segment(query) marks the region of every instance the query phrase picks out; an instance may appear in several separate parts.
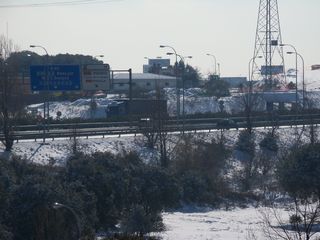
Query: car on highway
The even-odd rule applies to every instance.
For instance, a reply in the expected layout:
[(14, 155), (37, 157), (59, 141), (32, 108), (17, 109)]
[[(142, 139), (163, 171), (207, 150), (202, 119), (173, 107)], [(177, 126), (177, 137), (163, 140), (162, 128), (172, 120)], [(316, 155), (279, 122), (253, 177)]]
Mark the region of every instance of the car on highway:
[(237, 122), (234, 121), (234, 120), (226, 118), (222, 119), (218, 121), (216, 127), (217, 125), (217, 129), (224, 129), (228, 130), (232, 128), (234, 128), (238, 130), (238, 126)]

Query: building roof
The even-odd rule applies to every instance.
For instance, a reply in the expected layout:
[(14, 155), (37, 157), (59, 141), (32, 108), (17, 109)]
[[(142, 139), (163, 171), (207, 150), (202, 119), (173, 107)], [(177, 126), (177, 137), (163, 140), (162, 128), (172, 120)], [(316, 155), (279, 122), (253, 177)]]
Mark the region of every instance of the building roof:
[[(169, 80), (176, 80), (176, 78), (174, 77), (163, 75), (148, 73), (132, 73), (132, 79), (137, 79), (137, 80), (141, 79), (150, 80), (162, 79)], [(118, 74), (114, 74), (114, 79), (129, 79), (129, 73), (116, 73)]]

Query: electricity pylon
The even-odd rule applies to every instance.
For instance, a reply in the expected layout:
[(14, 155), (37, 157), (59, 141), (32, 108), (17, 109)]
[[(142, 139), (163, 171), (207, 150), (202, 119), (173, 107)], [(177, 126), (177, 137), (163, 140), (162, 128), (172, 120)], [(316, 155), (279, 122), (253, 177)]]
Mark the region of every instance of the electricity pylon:
[(279, 84), (283, 83), (285, 80), (285, 70), (284, 63), (283, 50), (281, 46), (282, 42), (280, 23), (279, 15), (278, 6), (277, 0), (260, 0), (259, 10), (256, 33), (255, 45), (251, 75), (251, 80), (260, 80), (260, 86), (262, 90), (270, 91), (276, 88), (279, 88)]

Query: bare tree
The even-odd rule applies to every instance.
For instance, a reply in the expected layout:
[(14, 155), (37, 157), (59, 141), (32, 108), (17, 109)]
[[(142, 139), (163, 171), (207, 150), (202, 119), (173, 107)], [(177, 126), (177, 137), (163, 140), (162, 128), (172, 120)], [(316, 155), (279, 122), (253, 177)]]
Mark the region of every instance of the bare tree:
[(270, 208), (263, 211), (261, 211), (263, 231), (268, 239), (273, 240), (281, 239), (288, 240), (318, 240), (319, 236), (320, 210), (320, 204), (319, 200), (303, 200), (303, 201), (295, 199), (293, 204), (289, 208), (289, 210), (282, 209), (281, 211), (275, 207)]
[(10, 61), (10, 55), (13, 51), (14, 47), (12, 41), (7, 39), (3, 36), (0, 36), (0, 52), (1, 56), (0, 73), (0, 115), (1, 127), (3, 135), (3, 139), (1, 140), (5, 147), (5, 151), (11, 151), (13, 144), (14, 140), (13, 136), (14, 126), (16, 125), (16, 121), (21, 115), (23, 111), (23, 89), (21, 85), (19, 85), (19, 77), (18, 75), (19, 63)]
[(154, 149), (158, 140), (159, 134), (158, 136), (157, 126), (154, 115), (149, 116), (151, 117), (147, 117), (140, 119), (139, 126), (140, 130), (145, 138), (146, 140), (146, 146), (151, 149)]
[[(160, 154), (160, 160), (161, 166), (165, 168), (169, 166), (169, 161), (167, 145), (168, 141), (168, 133), (166, 128), (167, 122), (167, 112), (162, 111), (161, 107), (160, 106), (158, 102), (154, 122), (155, 120), (156, 135), (157, 133), (156, 137), (158, 141), (158, 143)], [(157, 100), (161, 99), (160, 98), (160, 91), (158, 88), (157, 93)]]
[(77, 137), (78, 124), (74, 124), (73, 128), (72, 129), (72, 136), (70, 138), (71, 142), (70, 143), (71, 153), (74, 157), (75, 156), (80, 153), (80, 142), (78, 138)]
[(255, 93), (251, 91), (247, 93), (242, 95), (240, 101), (240, 106), (241, 106), (243, 110), (245, 115), (246, 127), (247, 131), (251, 134), (252, 133), (253, 125), (252, 116), (254, 111), (258, 109), (261, 102), (261, 100), (258, 93)]
[(152, 105), (152, 110), (149, 114), (142, 117), (139, 122), (139, 128), (143, 135), (146, 141), (146, 147), (153, 149), (157, 147), (159, 151), (160, 155), (160, 163), (162, 167), (168, 167), (169, 163), (168, 150), (168, 142), (167, 121), (168, 116), (166, 109), (164, 109), (161, 102), (162, 96), (161, 92), (158, 87), (156, 90), (156, 99), (151, 101)]
[[(315, 144), (318, 140), (318, 131), (317, 133), (318, 128), (316, 123), (315, 122), (313, 114), (313, 110), (315, 109), (315, 101), (317, 100), (310, 98), (306, 97), (306, 105), (307, 109), (306, 109), (308, 117), (307, 118), (308, 123), (309, 127), (309, 136), (310, 142), (311, 144)], [(307, 93), (306, 94), (307, 96)]]

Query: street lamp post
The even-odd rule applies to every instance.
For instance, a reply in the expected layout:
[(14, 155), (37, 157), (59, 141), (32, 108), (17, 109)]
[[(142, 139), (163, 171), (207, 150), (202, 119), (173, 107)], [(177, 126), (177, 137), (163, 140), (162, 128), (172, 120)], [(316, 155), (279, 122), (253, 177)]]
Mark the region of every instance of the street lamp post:
[(298, 68), (297, 70), (298, 66), (297, 68), (298, 62), (297, 64), (298, 60), (298, 54), (296, 49), (293, 45), (289, 44), (280, 44), (281, 47), (285, 46), (289, 46), (290, 47), (294, 50), (295, 56), (295, 66), (296, 64), (295, 68), (296, 80), (295, 78), (296, 82), (296, 101), (295, 99), (296, 103), (296, 113), (298, 110)]
[(77, 227), (77, 231), (78, 237), (76, 238), (80, 240), (81, 236), (81, 228), (79, 218), (78, 216), (72, 208), (64, 204), (63, 204), (56, 202), (55, 202), (52, 207), (55, 209), (65, 208), (66, 209), (70, 211), (73, 215), (76, 221)]
[[(181, 76), (182, 80), (182, 90), (183, 88), (182, 97), (182, 109), (183, 123), (183, 127), (182, 131), (184, 135), (185, 123), (185, 82), (183, 77), (183, 73)], [(183, 63), (185, 63), (185, 59), (187, 58), (191, 59), (193, 57), (191, 56), (182, 56), (178, 54), (175, 54), (180, 58)], [(174, 53), (169, 53), (171, 52), (167, 53), (167, 55), (171, 55)]]
[[(43, 122), (43, 145), (45, 142), (45, 136), (46, 126), (49, 130), (49, 115), (50, 117), (49, 110), (49, 101), (45, 101), (47, 100), (45, 96), (43, 110), (44, 112), (43, 117), (44, 115)], [(48, 92), (49, 92), (48, 72), (49, 59), (49, 55), (48, 52), (45, 47), (44, 47), (40, 45), (30, 45), (30, 48), (40, 48), (44, 50), (46, 54), (46, 64), (45, 79)]]
[(205, 55), (212, 57), (214, 60), (214, 75), (218, 74), (217, 73), (217, 63), (215, 55), (208, 53)]
[(180, 111), (180, 93), (178, 83), (178, 71), (177, 73), (178, 62), (177, 60), (178, 56), (176, 51), (173, 47), (166, 45), (160, 45), (160, 48), (169, 48), (174, 52), (175, 58), (175, 68), (176, 66), (175, 71), (176, 85), (176, 89), (177, 105), (177, 119), (179, 119)]
[(300, 54), (297, 52), (287, 52), (287, 54), (297, 54), (297, 56), (299, 56), (302, 62), (302, 86), (303, 102), (303, 110), (305, 107), (305, 64), (304, 59), (301, 54)]
[[(95, 112), (92, 107), (93, 106), (97, 105), (96, 104), (96, 102), (94, 98), (95, 92), (96, 94), (95, 90), (91, 91), (90, 90), (91, 98), (91, 102), (90, 109), (91, 109), (90, 111), (91, 119), (95, 118), (94, 117)], [(105, 56), (101, 54), (99, 55), (95, 55), (93, 58), (95, 59), (102, 58)]]
[(247, 102), (245, 104), (245, 108), (247, 123), (251, 130), (251, 121), (252, 103), (252, 99), (253, 85), (251, 73), (251, 65), (252, 61), (256, 59), (257, 58), (262, 58), (262, 56), (258, 56), (250, 59), (248, 65), (248, 76), (249, 88), (249, 92), (247, 94)]

